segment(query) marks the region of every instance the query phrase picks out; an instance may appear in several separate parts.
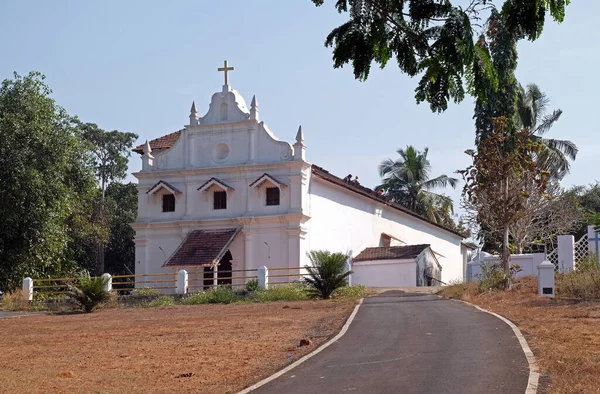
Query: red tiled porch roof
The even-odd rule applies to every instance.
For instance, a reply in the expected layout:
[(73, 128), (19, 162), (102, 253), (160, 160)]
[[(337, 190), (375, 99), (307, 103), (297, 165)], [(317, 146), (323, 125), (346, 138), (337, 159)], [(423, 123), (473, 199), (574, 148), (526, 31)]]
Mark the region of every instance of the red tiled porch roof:
[(212, 230), (195, 230), (190, 233), (164, 265), (162, 267), (193, 266), (212, 266), (220, 261), (237, 235), (241, 232), (241, 227), (237, 228), (232, 228)]
[(420, 244), (418, 245), (395, 246), (391, 247), (370, 247), (365, 249), (352, 259), (353, 262), (379, 260), (394, 260), (411, 259), (415, 258), (431, 245), (427, 244)]

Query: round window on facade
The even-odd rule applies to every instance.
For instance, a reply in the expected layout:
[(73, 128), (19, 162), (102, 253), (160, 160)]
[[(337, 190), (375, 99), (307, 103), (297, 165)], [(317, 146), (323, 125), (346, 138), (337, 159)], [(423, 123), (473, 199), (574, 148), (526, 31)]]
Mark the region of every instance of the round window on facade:
[(213, 151), (213, 158), (217, 161), (223, 161), (228, 157), (229, 153), (229, 148), (227, 144), (223, 143), (218, 143), (215, 147)]

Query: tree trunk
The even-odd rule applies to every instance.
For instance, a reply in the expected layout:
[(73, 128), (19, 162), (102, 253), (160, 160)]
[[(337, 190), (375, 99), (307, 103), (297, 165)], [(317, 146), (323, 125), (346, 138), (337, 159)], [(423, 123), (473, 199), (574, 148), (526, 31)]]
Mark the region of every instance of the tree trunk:
[(509, 239), (509, 225), (507, 222), (504, 226), (503, 235), (502, 254), (501, 258), (502, 264), (507, 280), (505, 286), (507, 290), (510, 286), (510, 262)]

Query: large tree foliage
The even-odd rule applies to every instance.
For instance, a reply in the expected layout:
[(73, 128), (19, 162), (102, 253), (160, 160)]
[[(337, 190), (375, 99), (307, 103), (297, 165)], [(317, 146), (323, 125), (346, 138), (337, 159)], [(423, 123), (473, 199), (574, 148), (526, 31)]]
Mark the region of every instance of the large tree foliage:
[(478, 38), (477, 46), (490, 59), (495, 75), (495, 83), (487, 83), (482, 86), (482, 90), (476, 97), (474, 115), (476, 131), (476, 143), (478, 143), (494, 130), (495, 119), (502, 117), (504, 121), (503, 131), (509, 135), (518, 129), (517, 124), (518, 83), (515, 74), (518, 61), (517, 42), (517, 34), (508, 29), (506, 22), (498, 11), (493, 9), (485, 25), (485, 32)]
[[(548, 15), (561, 23), (565, 14), (565, 7), (571, 0), (506, 0), (498, 11), (491, 0), (472, 0), (463, 5), (461, 1), (439, 0), (338, 0), (334, 3), (337, 11), (348, 15), (348, 21), (333, 29), (326, 38), (326, 46), (333, 47), (333, 60), (335, 69), (351, 62), (356, 79), (367, 80), (373, 61), (383, 67), (394, 57), (401, 71), (411, 77), (420, 76), (420, 80), (415, 90), (417, 102), (427, 101), (433, 111), (441, 112), (447, 109), (449, 100), (461, 102), (467, 92), (483, 100), (490, 88), (497, 89), (500, 85), (490, 59), (488, 50), (477, 31), (480, 26), (481, 15), (490, 9), (502, 16), (507, 34), (512, 37), (534, 40), (540, 36)], [(312, 0), (316, 6), (324, 5), (324, 0)]]
[(135, 141), (138, 137), (136, 133), (122, 132), (117, 130), (109, 131), (102, 130), (95, 123), (86, 123), (81, 125), (84, 139), (91, 144), (91, 149), (96, 175), (99, 181), (102, 192), (102, 198), (104, 199), (106, 188), (112, 181), (122, 179), (126, 176), (127, 170), (128, 159), (131, 153), (131, 149)]
[[(101, 199), (97, 202), (95, 215), (96, 223), (100, 226), (108, 228), (110, 220), (107, 216), (105, 209), (105, 197), (106, 189), (113, 181), (122, 179), (126, 176), (128, 160), (131, 153), (131, 149), (138, 136), (132, 133), (115, 130), (108, 132), (99, 128), (95, 123), (86, 123), (81, 125), (83, 138), (89, 143), (94, 169), (100, 185), (101, 193)], [(106, 239), (99, 239), (98, 237), (96, 247), (96, 264), (95, 271), (99, 275), (105, 272), (105, 255)]]
[(31, 73), (24, 77), (15, 74), (13, 79), (3, 80), (0, 89), (0, 202), (0, 290), (13, 290), (25, 276), (38, 277), (60, 273), (74, 268), (75, 262), (69, 259), (68, 246), (72, 239), (67, 224), (68, 220), (77, 214), (78, 202), (88, 197), (95, 190), (93, 174), (90, 170), (86, 148), (79, 136), (76, 120), (71, 117), (50, 98), (50, 89), (45, 85), (43, 76), (38, 73)]
[(113, 274), (130, 274), (134, 272), (135, 247), (134, 240), (135, 233), (130, 224), (134, 222), (137, 216), (138, 192), (135, 183), (122, 184), (117, 182), (112, 182), (108, 187), (106, 191), (106, 209), (109, 220), (109, 231), (110, 235), (106, 249), (105, 258), (105, 270)]
[(493, 129), (479, 144), (476, 151), (466, 151), (472, 157), (473, 163), (467, 169), (459, 171), (465, 181), (464, 196), (477, 216), (477, 222), (489, 231), (502, 238), (502, 249), (501, 258), (508, 286), (510, 278), (510, 255), (509, 246), (510, 226), (527, 214), (527, 202), (533, 187), (536, 193), (543, 194), (546, 190), (548, 177), (546, 172), (538, 170), (534, 157), (541, 149), (540, 143), (532, 139), (527, 131), (519, 131), (512, 133), (506, 133), (507, 120), (499, 117), (495, 122)]
[(400, 157), (395, 160), (388, 158), (380, 163), (379, 170), (383, 182), (376, 189), (382, 191), (384, 195), (393, 201), (437, 223), (448, 225), (454, 224), (450, 216), (453, 212), (453, 203), (449, 197), (435, 193), (431, 190), (448, 186), (456, 187), (457, 179), (443, 175), (430, 179), (431, 164), (427, 158), (428, 147), (421, 152), (408, 145), (406, 149), (398, 149), (397, 152)]

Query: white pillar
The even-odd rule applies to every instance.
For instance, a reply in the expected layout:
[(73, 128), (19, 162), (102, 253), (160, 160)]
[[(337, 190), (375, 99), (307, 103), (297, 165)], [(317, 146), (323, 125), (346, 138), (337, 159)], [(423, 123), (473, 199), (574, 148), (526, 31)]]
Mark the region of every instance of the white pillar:
[[(352, 271), (351, 270), (351, 266), (350, 259), (348, 259), (346, 263), (346, 272)], [(348, 277), (348, 286), (352, 286), (352, 275), (351, 273)]]
[(254, 268), (252, 256), (252, 238), (253, 234), (249, 232), (245, 232), (244, 234), (245, 250), (244, 252), (245, 256), (245, 269), (250, 269)]
[(215, 264), (213, 267), (213, 287), (216, 287), (218, 283), (218, 266)]
[(248, 130), (250, 136), (249, 159), (249, 163), (251, 164), (255, 162), (256, 154), (256, 133), (257, 135), (256, 129), (253, 127)]
[(258, 279), (257, 277), (258, 285), (259, 289), (268, 289), (268, 268), (265, 266), (261, 266), (258, 270)]
[(33, 279), (29, 277), (25, 277), (23, 281), (22, 292), (22, 296), (24, 300), (28, 301), (32, 301), (33, 297)]
[(101, 276), (105, 281), (104, 286), (104, 290), (107, 292), (111, 292), (112, 290), (112, 277), (110, 274), (106, 273), (105, 273)]
[(557, 237), (558, 246), (558, 272), (566, 272), (571, 271), (575, 269), (574, 244), (574, 237), (571, 235), (562, 235)]
[(549, 261), (545, 260), (538, 267), (538, 295), (546, 297), (555, 297), (554, 264), (550, 263)]
[(177, 278), (177, 283), (176, 294), (187, 294), (188, 288), (188, 273), (185, 269), (181, 269), (178, 273)]

